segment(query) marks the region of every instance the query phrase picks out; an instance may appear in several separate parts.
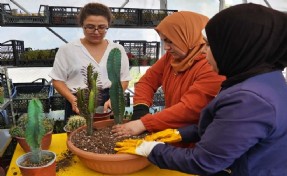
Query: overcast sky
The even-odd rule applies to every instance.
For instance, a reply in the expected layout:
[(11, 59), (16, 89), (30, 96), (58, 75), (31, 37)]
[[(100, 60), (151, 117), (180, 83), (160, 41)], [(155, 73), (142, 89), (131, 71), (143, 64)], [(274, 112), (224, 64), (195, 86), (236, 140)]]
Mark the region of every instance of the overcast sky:
[[(45, 28), (33, 27), (0, 27), (0, 43), (13, 39), (18, 40), (23, 40), (25, 44), (25, 47), (30, 47), (33, 49), (50, 49), (58, 47), (65, 43)], [(99, 2), (111, 7), (119, 7), (126, 1), (124, 0), (53, 0), (14, 0), (32, 14), (38, 12), (40, 5), (59, 6), (68, 6), (81, 7), (89, 2)], [(219, 0), (168, 0), (168, 9), (175, 10), (188, 10), (198, 12), (210, 17), (219, 11)], [(152, 29), (122, 29), (110, 28), (107, 34), (107, 38), (111, 40), (136, 40), (159, 41), (159, 38), (156, 32)], [(66, 40), (71, 41), (83, 36), (82, 35), (82, 29), (77, 27), (71, 28), (61, 28), (56, 27), (51, 28)], [(160, 8), (160, 4), (159, 0), (129, 0), (129, 3), (124, 7), (131, 8), (139, 8), (158, 9)], [(270, 5), (278, 10), (287, 11), (287, 0), (269, 0)], [(0, 0), (1, 3), (9, 3), (12, 9), (20, 9), (9, 0)], [(233, 4), (237, 4), (243, 2), (240, 0), (225, 0), (226, 3)], [(265, 4), (263, 0), (247, 1), (256, 3)]]

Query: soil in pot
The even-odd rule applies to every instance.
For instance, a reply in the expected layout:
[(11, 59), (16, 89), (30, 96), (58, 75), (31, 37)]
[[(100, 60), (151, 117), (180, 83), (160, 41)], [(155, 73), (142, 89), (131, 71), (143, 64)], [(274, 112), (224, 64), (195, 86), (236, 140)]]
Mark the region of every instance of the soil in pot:
[(85, 165), (89, 168), (98, 172), (106, 174), (119, 175), (126, 175), (140, 170), (146, 167), (150, 164), (146, 157), (136, 155), (126, 154), (115, 154), (114, 148), (116, 142), (121, 141), (127, 138), (144, 138), (145, 134), (139, 136), (120, 138), (115, 138), (111, 132), (112, 126), (114, 124), (112, 119), (100, 121), (94, 123), (94, 127), (96, 128), (91, 136), (86, 136), (86, 127), (84, 126), (77, 129), (76, 131), (72, 132), (67, 142), (67, 146), (81, 161)]
[(93, 133), (93, 135), (89, 136), (86, 135), (86, 129), (84, 129), (78, 132), (73, 135), (71, 140), (74, 145), (78, 148), (85, 151), (101, 154), (114, 154), (116, 153), (114, 150), (116, 141), (117, 142), (122, 141), (129, 138), (135, 139), (139, 139), (143, 138), (148, 134), (146, 133), (142, 134), (138, 136), (127, 137), (121, 138), (115, 138), (111, 132), (112, 126), (107, 126), (107, 127), (100, 129), (95, 129)]
[(40, 163), (39, 164), (35, 164), (30, 161), (30, 158), (32, 154), (31, 152), (21, 155), (16, 161), (17, 166), (19, 167), (21, 172), (23, 176), (56, 176), (56, 154), (53, 152), (45, 150), (42, 150), (42, 157), (43, 157)]

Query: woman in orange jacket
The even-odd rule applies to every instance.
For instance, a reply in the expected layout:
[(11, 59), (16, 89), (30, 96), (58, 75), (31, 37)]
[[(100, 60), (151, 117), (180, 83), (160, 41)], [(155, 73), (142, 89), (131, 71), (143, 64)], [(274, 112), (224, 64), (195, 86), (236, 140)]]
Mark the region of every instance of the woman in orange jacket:
[[(163, 130), (169, 128), (176, 128), (197, 123), (199, 118), (200, 112), (217, 94), (220, 90), (220, 86), (224, 78), (213, 71), (206, 59), (206, 55), (205, 51), (206, 43), (202, 35), (202, 31), (208, 21), (208, 17), (192, 12), (183, 11), (174, 13), (166, 18), (155, 28), (164, 44), (165, 54), (150, 68), (146, 72), (135, 86), (134, 107), (132, 121), (128, 123), (114, 126), (113, 131), (116, 136), (122, 136), (137, 135), (145, 131), (154, 132)], [(154, 94), (161, 85), (164, 92), (165, 102), (165, 109), (155, 114), (149, 114), (149, 108), (152, 104)]]

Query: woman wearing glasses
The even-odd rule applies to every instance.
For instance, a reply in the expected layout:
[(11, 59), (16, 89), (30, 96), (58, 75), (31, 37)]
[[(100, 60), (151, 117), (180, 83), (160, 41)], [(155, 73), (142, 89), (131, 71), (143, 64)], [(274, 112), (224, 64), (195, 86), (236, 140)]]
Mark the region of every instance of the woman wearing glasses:
[(62, 96), (66, 98), (65, 121), (70, 116), (76, 113), (80, 113), (77, 107), (75, 92), (77, 88), (85, 88), (86, 86), (81, 70), (86, 67), (91, 63), (94, 67), (96, 71), (100, 73), (100, 79), (103, 89), (102, 94), (103, 96), (101, 105), (110, 106), (109, 95), (109, 88), (111, 84), (108, 78), (106, 65), (109, 52), (114, 48), (119, 48), (121, 52), (121, 82), (124, 91), (128, 87), (128, 83), (131, 78), (129, 72), (129, 65), (128, 58), (124, 49), (121, 45), (120, 45), (104, 38), (111, 23), (112, 17), (110, 10), (107, 6), (99, 3), (88, 3), (82, 8), (78, 17), (80, 26), (83, 28), (84, 37), (75, 41), (68, 43), (61, 47), (59, 49), (56, 55), (53, 68), (49, 75), (52, 79), (53, 86)]

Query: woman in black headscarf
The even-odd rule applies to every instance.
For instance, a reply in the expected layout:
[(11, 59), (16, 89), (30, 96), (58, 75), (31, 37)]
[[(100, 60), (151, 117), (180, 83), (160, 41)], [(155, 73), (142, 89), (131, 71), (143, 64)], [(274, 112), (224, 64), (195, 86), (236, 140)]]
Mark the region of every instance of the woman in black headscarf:
[[(191, 126), (175, 130), (165, 131), (153, 134), (144, 140), (133, 144), (128, 140), (118, 144), (117, 151), (147, 156), (150, 161), (161, 168), (176, 170), (187, 173), (203, 175), (213, 175), (224, 169), (226, 174), (237, 176), (281, 176), (287, 174), (287, 153), (287, 86), (281, 70), (287, 65), (287, 16), (283, 13), (260, 5), (250, 4), (241, 4), (222, 11), (210, 19), (206, 27), (206, 32), (210, 47), (208, 51), (208, 61), (219, 74), (226, 76), (226, 80), (222, 85), (222, 90), (217, 96), (202, 112), (198, 127)], [(196, 146), (191, 149), (176, 148), (162, 143), (167, 141), (171, 142), (175, 139), (189, 142), (198, 140)]]
[(223, 87), (225, 88), (245, 80), (256, 75), (276, 70), (282, 70), (287, 64), (287, 47), (286, 49), (287, 41), (286, 14), (261, 6), (253, 4), (243, 4), (223, 11), (210, 20), (206, 27), (206, 32), (211, 49), (219, 69), (219, 74), (227, 76), (227, 80), (223, 83)]

